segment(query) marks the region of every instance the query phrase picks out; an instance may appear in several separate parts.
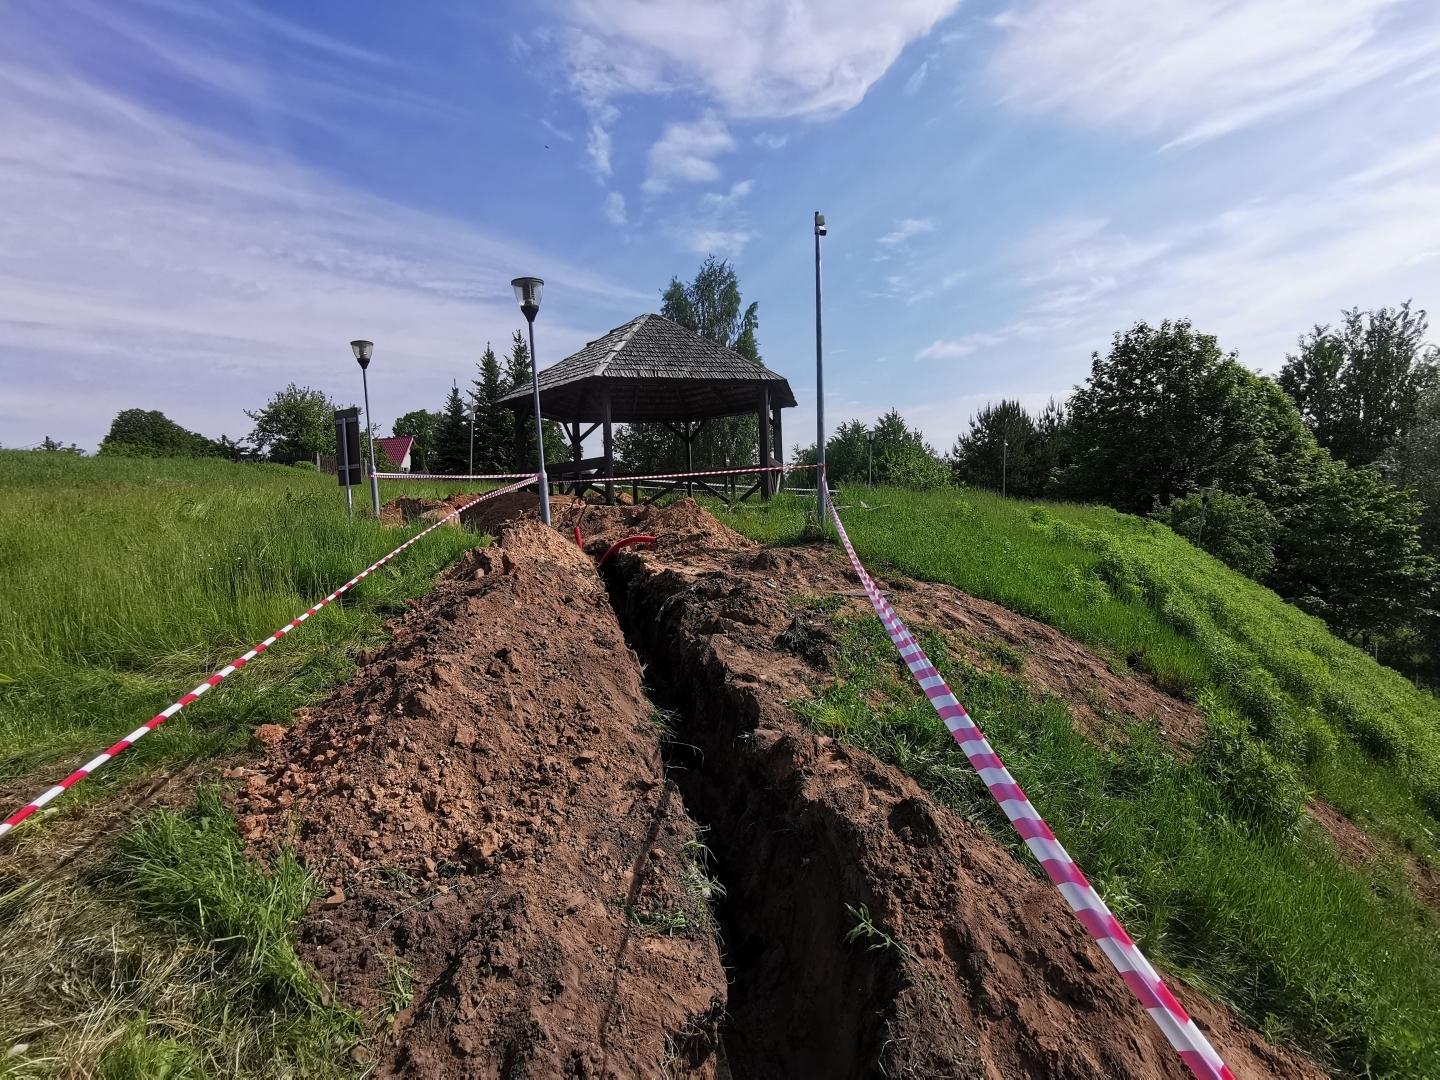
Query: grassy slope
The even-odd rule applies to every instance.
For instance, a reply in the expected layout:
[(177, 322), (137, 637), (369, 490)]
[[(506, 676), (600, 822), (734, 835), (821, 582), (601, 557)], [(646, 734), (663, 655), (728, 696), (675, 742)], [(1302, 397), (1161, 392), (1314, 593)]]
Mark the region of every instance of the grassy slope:
[[(950, 661), (950, 677), (1028, 791), (1130, 926), (1158, 958), (1234, 1004), (1253, 1023), (1312, 1052), (1341, 1075), (1440, 1076), (1440, 921), (1410, 895), (1400, 854), (1359, 869), (1341, 865), (1318, 829), (1298, 812), (1308, 791), (1324, 797), (1376, 835), (1439, 864), (1436, 779), (1440, 774), (1440, 704), (1303, 614), (1158, 526), (1101, 508), (1032, 505), (979, 492), (855, 491), (842, 494), (847, 528), (870, 569), (947, 582), (1056, 626), (1109, 658), (1115, 667), (1138, 666), (1206, 708), (1211, 734), (1193, 762), (1178, 761), (1143, 727), (1114, 725), (1097, 744), (1075, 737), (1062, 708), (1033, 705), (1015, 682)], [(951, 803), (1009, 836), (982, 798), (947, 735), (912, 689), (872, 619), (867, 626), (842, 626), (842, 683), (811, 710), (811, 720), (902, 765)], [(784, 541), (803, 528), (806, 501), (783, 499), (768, 509), (740, 509), (726, 519), (756, 538)], [(860, 498), (888, 509), (863, 512)]]
[[(79, 759), (114, 741), (407, 537), (364, 520), (348, 522), (334, 479), (297, 469), (200, 461), (77, 459), (68, 455), (0, 452), (0, 675), (0, 776), (24, 798)], [(295, 964), (288, 939), (315, 886), (290, 862), (260, 871), (243, 861), (230, 814), (203, 799), (191, 814), (153, 813), (100, 870), (77, 879), (25, 880), (0, 862), (0, 1001), (0, 1047), (27, 1041), (29, 1050), (0, 1060), (0, 1075), (45, 1075), (66, 1066), (111, 1075), (338, 1075), (356, 1068), (348, 1052), (359, 1031), (357, 1018), (338, 1010)], [(383, 619), (431, 587), (436, 573), (477, 540), (472, 533), (442, 528), (152, 735), (61, 801), (62, 814), (157, 768), (234, 752), (258, 723), (279, 722), (350, 675), (352, 651), (380, 640)], [(43, 853), (47, 828), (42, 821), (16, 832), (19, 844)], [(456, 486), (406, 484), (404, 491), (438, 496)]]

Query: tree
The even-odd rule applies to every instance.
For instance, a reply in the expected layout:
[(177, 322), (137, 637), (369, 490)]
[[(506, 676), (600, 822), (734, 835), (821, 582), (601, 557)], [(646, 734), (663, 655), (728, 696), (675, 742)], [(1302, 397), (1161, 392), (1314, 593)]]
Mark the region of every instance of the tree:
[[(874, 428), (874, 479), (876, 484), (930, 490), (945, 486), (949, 481), (949, 473), (918, 430), (910, 429), (897, 410), (892, 409), (878, 420)], [(830, 484), (865, 482), (870, 451), (869, 436), (871, 432), (859, 419), (841, 425), (826, 443), (827, 472)], [(815, 443), (807, 447), (795, 447), (791, 455), (793, 464), (814, 464), (816, 460)]]
[(416, 472), (432, 472), (436, 433), (442, 417), (442, 413), (434, 413), (423, 409), (410, 412), (397, 419), (392, 426), (392, 436), (410, 437), (416, 440), (412, 448), (412, 462)]
[(1033, 417), (1016, 401), (1002, 401), (997, 405), (988, 404), (971, 419), (969, 433), (957, 439), (950, 453), (950, 463), (957, 480), (968, 485), (1004, 491), (1015, 496), (1033, 498), (1042, 494), (1053, 470), (1062, 463), (1064, 442), (1068, 429), (1064, 410), (1052, 400), (1038, 418)]
[(1204, 486), (1219, 485), (1232, 494), (1253, 495), (1273, 509), (1278, 502), (1293, 501), (1319, 468), (1315, 442), (1292, 403), (1276, 384), (1243, 368), (1233, 353), (1223, 354), (1213, 336), (1195, 333), (1189, 320), (1165, 321), (1156, 329), (1142, 322), (1116, 337), (1106, 357), (1094, 354), (1088, 384), (1076, 388), (1069, 402), (1070, 424), (1066, 438), (1074, 461), (1058, 472), (1049, 492), (1065, 498), (1102, 501), (1128, 512), (1142, 514)]
[[(735, 352), (763, 367), (756, 337), (758, 328), (757, 301), (744, 308), (736, 273), (729, 263), (710, 256), (703, 262), (693, 281), (687, 284), (674, 277), (662, 292), (661, 315)], [(746, 415), (707, 421), (693, 440), (693, 464), (698, 469), (757, 464), (757, 417)], [(616, 436), (617, 456), (631, 468), (641, 471), (683, 470), (686, 465), (684, 441), (662, 424), (634, 424), (625, 426)]]
[[(1402, 489), (1413, 491), (1424, 508), (1420, 521), (1420, 543), (1422, 551), (1431, 558), (1440, 560), (1440, 391), (1430, 393), (1421, 404), (1418, 419), (1377, 465), (1389, 482)], [(1432, 603), (1413, 628), (1413, 634), (1406, 640), (1402, 634), (1394, 643), (1387, 660), (1412, 677), (1426, 682), (1434, 689), (1440, 682), (1440, 610), (1440, 603)]]
[(275, 394), (265, 406), (256, 412), (246, 411), (246, 415), (256, 423), (249, 437), (250, 443), (270, 460), (283, 463), (312, 459), (317, 454), (332, 454), (336, 453), (333, 414), (336, 406), (323, 392), (306, 387), (299, 387), (292, 382)]
[(465, 402), (456, 385), (452, 386), (441, 411), (434, 431), (433, 464), (435, 472), (445, 474), (464, 474), (468, 468), (470, 417)]
[(1357, 308), (1342, 312), (1342, 324), (1334, 329), (1319, 324), (1299, 339), (1299, 353), (1288, 356), (1278, 380), (1297, 406), (1321, 446), (1353, 467), (1370, 466), (1401, 440), (1419, 415), (1422, 401), (1440, 385), (1435, 348), (1422, 343), (1428, 325), (1425, 311), (1411, 311), (1409, 301), (1397, 308), (1362, 312)]
[(54, 440), (47, 435), (36, 449), (40, 452), (67, 453), (79, 457), (85, 456), (84, 452), (73, 442), (68, 446)]
[(1283, 596), (1323, 619), (1341, 635), (1357, 635), (1368, 639), (1391, 634), (1414, 621), (1427, 608), (1433, 586), (1434, 562), (1421, 551), (1418, 523), (1424, 509), (1411, 493), (1386, 485), (1374, 470), (1346, 468), (1341, 462), (1327, 462), (1322, 478), (1308, 488), (1305, 499), (1295, 507), (1277, 544), (1277, 565), (1268, 583)]
[(1215, 489), (1206, 494), (1198, 491), (1172, 501), (1168, 506), (1152, 515), (1196, 546), (1210, 553), (1232, 568), (1256, 581), (1263, 581), (1276, 564), (1275, 543), (1281, 529), (1275, 517), (1259, 499), (1248, 495), (1234, 495)]
[(471, 399), (476, 418), (475, 433), (475, 463), (477, 472), (486, 473), (510, 472), (512, 468), (514, 438), (513, 433), (514, 420), (511, 411), (499, 405), (499, 401), (509, 390), (494, 350), (487, 341), (487, 346), (477, 366), (478, 378), (473, 381)]
[[(511, 350), (505, 361), (505, 394), (533, 386), (529, 348), (523, 331), (517, 329), (513, 332)], [(514, 460), (514, 412), (508, 422), (507, 429), (511, 432), (512, 446), (505, 449), (505, 460), (512, 463), (511, 467), (519, 472), (533, 471), (535, 467), (532, 449), (535, 445), (533, 410), (526, 409), (519, 418), (521, 426), (520, 439), (524, 448), (523, 455), (519, 461)], [(569, 443), (560, 424), (553, 421), (544, 421), (543, 426), (546, 463), (565, 461), (572, 458)]]
[(204, 457), (221, 456), (224, 452), (220, 445), (198, 433), (191, 432), (165, 417), (162, 412), (130, 409), (118, 413), (98, 452), (108, 456), (186, 457)]

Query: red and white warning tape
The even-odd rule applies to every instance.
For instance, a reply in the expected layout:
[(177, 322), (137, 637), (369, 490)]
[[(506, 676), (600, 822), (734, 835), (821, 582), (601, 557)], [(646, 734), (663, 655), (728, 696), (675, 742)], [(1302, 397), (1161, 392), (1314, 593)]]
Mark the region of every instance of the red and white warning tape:
[(929, 700), (993, 796), (1062, 895), (1191, 1071), (1202, 1080), (1234, 1080), (1233, 1075), (1054, 835), (919, 645), (864, 569), (832, 503), (829, 511), (840, 539), (881, 623)]
[[(680, 473), (605, 477), (596, 475), (588, 478), (591, 483), (602, 482), (608, 479), (617, 485), (640, 481), (679, 480), (708, 477), (794, 471), (815, 468), (813, 464), (783, 466), (754, 467), (736, 467), (725, 469)], [(465, 474), (373, 473), (374, 478), (389, 480), (435, 480), (446, 481), (469, 480), (504, 480), (517, 479), (523, 475), (532, 483), (535, 479), (535, 474)], [(558, 473), (567, 462), (552, 462)]]
[(485, 494), (453, 510), (370, 566), (249, 651), (218, 671), (156, 716), (5, 819), (0, 825), (0, 837), (5, 834), (95, 770), (118, 755), (266, 650), (370, 574), (447, 521), (483, 501), (536, 482), (533, 473), (520, 482)]
[(406, 472), (383, 472), (368, 474), (377, 479), (394, 480), (434, 480), (447, 481), (470, 480), (514, 480), (522, 478), (531, 483), (536, 482), (537, 473), (519, 474), (434, 474)]

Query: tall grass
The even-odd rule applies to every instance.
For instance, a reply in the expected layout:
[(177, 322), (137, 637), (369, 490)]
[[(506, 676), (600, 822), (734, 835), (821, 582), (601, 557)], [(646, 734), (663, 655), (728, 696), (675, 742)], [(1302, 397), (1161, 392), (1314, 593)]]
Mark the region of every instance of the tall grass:
[[(45, 763), (92, 752), (141, 723), (206, 676), (419, 530), (386, 530), (367, 517), (348, 522), (335, 480), (299, 469), (210, 461), (80, 458), (57, 454), (0, 452), (0, 676), (0, 781), (26, 776)], [(131, 770), (233, 748), (258, 723), (277, 722), (349, 673), (349, 653), (378, 637), (382, 620), (428, 588), (436, 572), (476, 540), (472, 533), (439, 529), (210, 695), (178, 715), (99, 778), (100, 785)]]
[[(1088, 737), (1075, 730), (1066, 702), (1050, 697), (1037, 699), (1019, 676), (979, 670), (933, 633), (923, 644), (1025, 789), (1147, 954), (1229, 1002), (1273, 1039), (1301, 1047), (1340, 1076), (1440, 1076), (1440, 943), (1435, 916), (1410, 894), (1399, 866), (1353, 869), (1338, 862), (1319, 828), (1303, 816), (1303, 793), (1284, 768), (1256, 744), (1242, 741), (1215, 701), (1211, 735), (1191, 761), (1171, 754), (1154, 724), (1112, 722)], [(797, 708), (817, 729), (863, 747), (911, 774), (942, 800), (989, 829), (1034, 868), (1029, 854), (897, 656), (877, 619), (838, 616), (837, 681)]]
[[(1060, 702), (1036, 703), (1018, 681), (945, 660), (944, 641), (928, 644), (1031, 797), (1136, 936), (1165, 963), (1236, 1007), (1253, 1025), (1307, 1050), (1339, 1076), (1440, 1077), (1440, 919), (1411, 894), (1405, 860), (1440, 861), (1440, 703), (1306, 615), (1157, 524), (1099, 507), (1033, 504), (978, 491), (915, 492), (856, 488), (840, 492), (847, 531), (870, 570), (944, 582), (1055, 626), (1100, 654), (1117, 671), (1136, 667), (1203, 709), (1209, 733), (1190, 759), (1176, 755), (1145, 725), (1109, 726), (1098, 743), (1079, 736)], [(877, 622), (845, 627), (838, 682), (805, 710), (811, 722), (872, 750), (1005, 839), (1013, 836), (948, 735), (904, 673)], [(782, 496), (768, 506), (737, 507), (724, 520), (756, 539), (785, 543), (811, 534), (813, 501)], [(1383, 842), (1380, 855), (1362, 867), (1346, 867), (1301, 808), (1318, 794)]]
[(360, 1071), (351, 1051), (365, 1038), (361, 1017), (332, 1002), (328, 991), (302, 965), (293, 948), (295, 926), (319, 888), (288, 852), (264, 867), (246, 860), (233, 817), (212, 790), (202, 790), (189, 811), (156, 810), (119, 843), (107, 862), (76, 879), (26, 882), (0, 896), (0, 1043), (21, 1049), (0, 1062), (0, 1076), (98, 1075), (115, 1080), (225, 1076), (283, 1077), (351, 1075)]

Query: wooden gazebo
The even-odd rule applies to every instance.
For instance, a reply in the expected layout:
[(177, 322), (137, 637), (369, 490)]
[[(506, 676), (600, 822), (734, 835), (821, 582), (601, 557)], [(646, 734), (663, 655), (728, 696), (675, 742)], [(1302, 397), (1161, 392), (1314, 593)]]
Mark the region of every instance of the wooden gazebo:
[[(541, 416), (564, 424), (572, 445), (573, 460), (552, 470), (556, 480), (604, 485), (608, 502), (614, 502), (613, 424), (653, 422), (666, 425), (685, 443), (688, 471), (693, 471), (693, 441), (709, 420), (754, 413), (758, 420), (758, 463), (778, 467), (783, 457), (781, 409), (797, 405), (786, 378), (660, 315), (646, 313), (584, 346), (580, 351), (539, 373)], [(533, 390), (527, 386), (504, 397), (501, 404), (516, 411), (517, 421), (533, 418)], [(532, 469), (536, 444), (524, 437), (525, 425), (517, 422), (515, 456), (516, 471)], [(603, 429), (603, 455), (582, 459), (582, 441), (598, 428)], [(774, 474), (762, 473), (755, 489), (767, 500), (771, 494)]]

